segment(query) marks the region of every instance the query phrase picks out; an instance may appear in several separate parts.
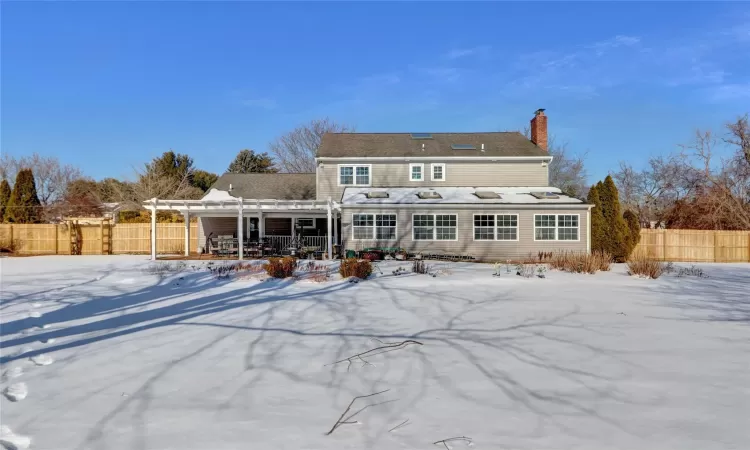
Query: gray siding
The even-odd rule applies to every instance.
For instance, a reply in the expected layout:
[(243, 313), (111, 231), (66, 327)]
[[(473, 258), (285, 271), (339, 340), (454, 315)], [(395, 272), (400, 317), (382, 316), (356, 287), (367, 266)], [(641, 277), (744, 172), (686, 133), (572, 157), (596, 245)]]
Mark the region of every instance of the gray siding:
[[(584, 208), (574, 210), (526, 209), (431, 209), (427, 208), (380, 210), (353, 208), (345, 208), (342, 213), (342, 248), (357, 250), (369, 247), (401, 247), (410, 252), (441, 252), (453, 254), (470, 255), (480, 260), (503, 261), (509, 258), (516, 259), (541, 251), (571, 250), (576, 251), (586, 251), (588, 234), (588, 210)], [(351, 223), (353, 213), (397, 213), (396, 240), (392, 241), (362, 240), (353, 240)], [(534, 214), (579, 214), (579, 241), (534, 241)], [(412, 239), (412, 214), (457, 214), (457, 241), (416, 241)], [(473, 218), (474, 214), (518, 214), (518, 241), (474, 241)]]
[[(432, 161), (418, 161), (424, 164), (424, 180), (419, 182), (410, 181), (410, 162), (402, 161), (371, 163), (371, 186), (376, 187), (448, 186), (496, 187), (517, 186), (548, 186), (548, 168), (542, 165), (541, 161), (529, 162), (496, 162), (486, 161), (468, 162), (464, 161), (458, 162), (442, 161), (438, 159)], [(318, 166), (317, 187), (317, 199), (324, 200), (330, 196), (335, 201), (340, 201), (345, 187), (338, 186), (338, 165), (343, 164), (358, 164), (356, 160), (335, 162), (325, 161)], [(446, 181), (431, 181), (431, 163), (445, 163)]]

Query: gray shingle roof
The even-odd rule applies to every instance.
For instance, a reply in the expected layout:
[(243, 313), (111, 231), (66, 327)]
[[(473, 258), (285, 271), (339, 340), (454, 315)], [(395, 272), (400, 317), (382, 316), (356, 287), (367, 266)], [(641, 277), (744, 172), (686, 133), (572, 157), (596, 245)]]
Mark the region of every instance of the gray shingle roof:
[[(432, 133), (432, 139), (413, 139), (410, 133), (327, 133), (322, 138), (318, 153), (318, 157), (385, 157), (446, 156), (548, 156), (547, 152), (533, 143), (519, 132), (487, 132), (485, 133)], [(476, 150), (454, 150), (451, 145), (470, 144), (476, 146)], [(484, 153), (480, 150), (484, 143)]]
[(212, 188), (228, 192), (230, 183), (232, 187), (231, 195), (235, 197), (241, 197), (245, 199), (267, 199), (300, 200), (314, 199), (316, 191), (316, 175), (312, 173), (256, 173), (242, 174), (225, 173), (217, 179)]

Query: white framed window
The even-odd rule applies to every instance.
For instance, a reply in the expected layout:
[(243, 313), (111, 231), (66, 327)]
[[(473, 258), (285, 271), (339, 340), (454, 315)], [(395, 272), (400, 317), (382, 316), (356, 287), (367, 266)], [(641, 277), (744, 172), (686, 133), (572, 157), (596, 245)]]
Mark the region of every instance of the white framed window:
[(396, 240), (396, 214), (377, 214), (375, 217), (375, 238), (378, 240)]
[(415, 214), (412, 216), (413, 220), (413, 240), (433, 240), (434, 236), (434, 215), (421, 215)]
[(557, 226), (558, 224), (557, 233), (558, 233), (557, 238), (559, 240), (579, 241), (579, 215), (575, 215), (557, 215)]
[(380, 240), (396, 240), (396, 214), (352, 214), (352, 238), (355, 240), (369, 240), (373, 239)]
[(411, 163), (409, 165), (410, 181), (424, 181), (424, 164), (418, 163)]
[(556, 240), (556, 215), (535, 215), (534, 218), (535, 223), (534, 224), (535, 240)]
[(474, 214), (474, 240), (495, 240), (495, 215), (484, 215)]
[(352, 219), (352, 225), (353, 231), (352, 236), (354, 240), (372, 239), (374, 224), (374, 216), (371, 214), (353, 214)]
[(436, 226), (435, 231), (435, 240), (457, 240), (457, 215), (448, 214), (446, 215), (435, 215), (435, 222)]
[(579, 230), (580, 222), (580, 214), (564, 214), (556, 215), (544, 214), (534, 215), (534, 240), (578, 241), (580, 238)]
[(415, 214), (412, 216), (413, 224), (413, 240), (457, 240), (457, 214)]
[(497, 224), (496, 237), (497, 240), (503, 240), (518, 241), (518, 214), (504, 214), (496, 216), (496, 226)]
[(432, 181), (445, 181), (446, 178), (445, 165), (444, 163), (431, 163), (431, 169)]
[(338, 181), (339, 186), (369, 186), (371, 177), (371, 165), (338, 165), (339, 174)]

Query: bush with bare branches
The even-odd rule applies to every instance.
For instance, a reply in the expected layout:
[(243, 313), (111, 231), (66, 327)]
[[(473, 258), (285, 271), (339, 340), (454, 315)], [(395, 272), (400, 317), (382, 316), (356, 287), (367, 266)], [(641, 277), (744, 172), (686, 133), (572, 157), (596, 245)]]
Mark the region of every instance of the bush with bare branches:
[(599, 271), (609, 271), (613, 258), (611, 254), (603, 251), (597, 251), (590, 253), (584, 252), (563, 251), (554, 253), (549, 262), (551, 268), (572, 273), (586, 273), (593, 274)]
[(659, 278), (666, 270), (666, 264), (662, 262), (642, 254), (636, 254), (628, 260), (627, 265), (629, 274), (654, 279)]

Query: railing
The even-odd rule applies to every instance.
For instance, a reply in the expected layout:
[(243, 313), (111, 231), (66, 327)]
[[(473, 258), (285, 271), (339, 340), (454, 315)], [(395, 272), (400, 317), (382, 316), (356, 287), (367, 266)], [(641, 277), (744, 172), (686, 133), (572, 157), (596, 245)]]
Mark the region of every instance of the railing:
[[(282, 236), (268, 235), (264, 237), (269, 239), (272, 246), (281, 250), (285, 249), (291, 246), (292, 242), (292, 236)], [(318, 247), (324, 251), (327, 247), (327, 236), (309, 236), (303, 238), (304, 246), (307, 247)]]

